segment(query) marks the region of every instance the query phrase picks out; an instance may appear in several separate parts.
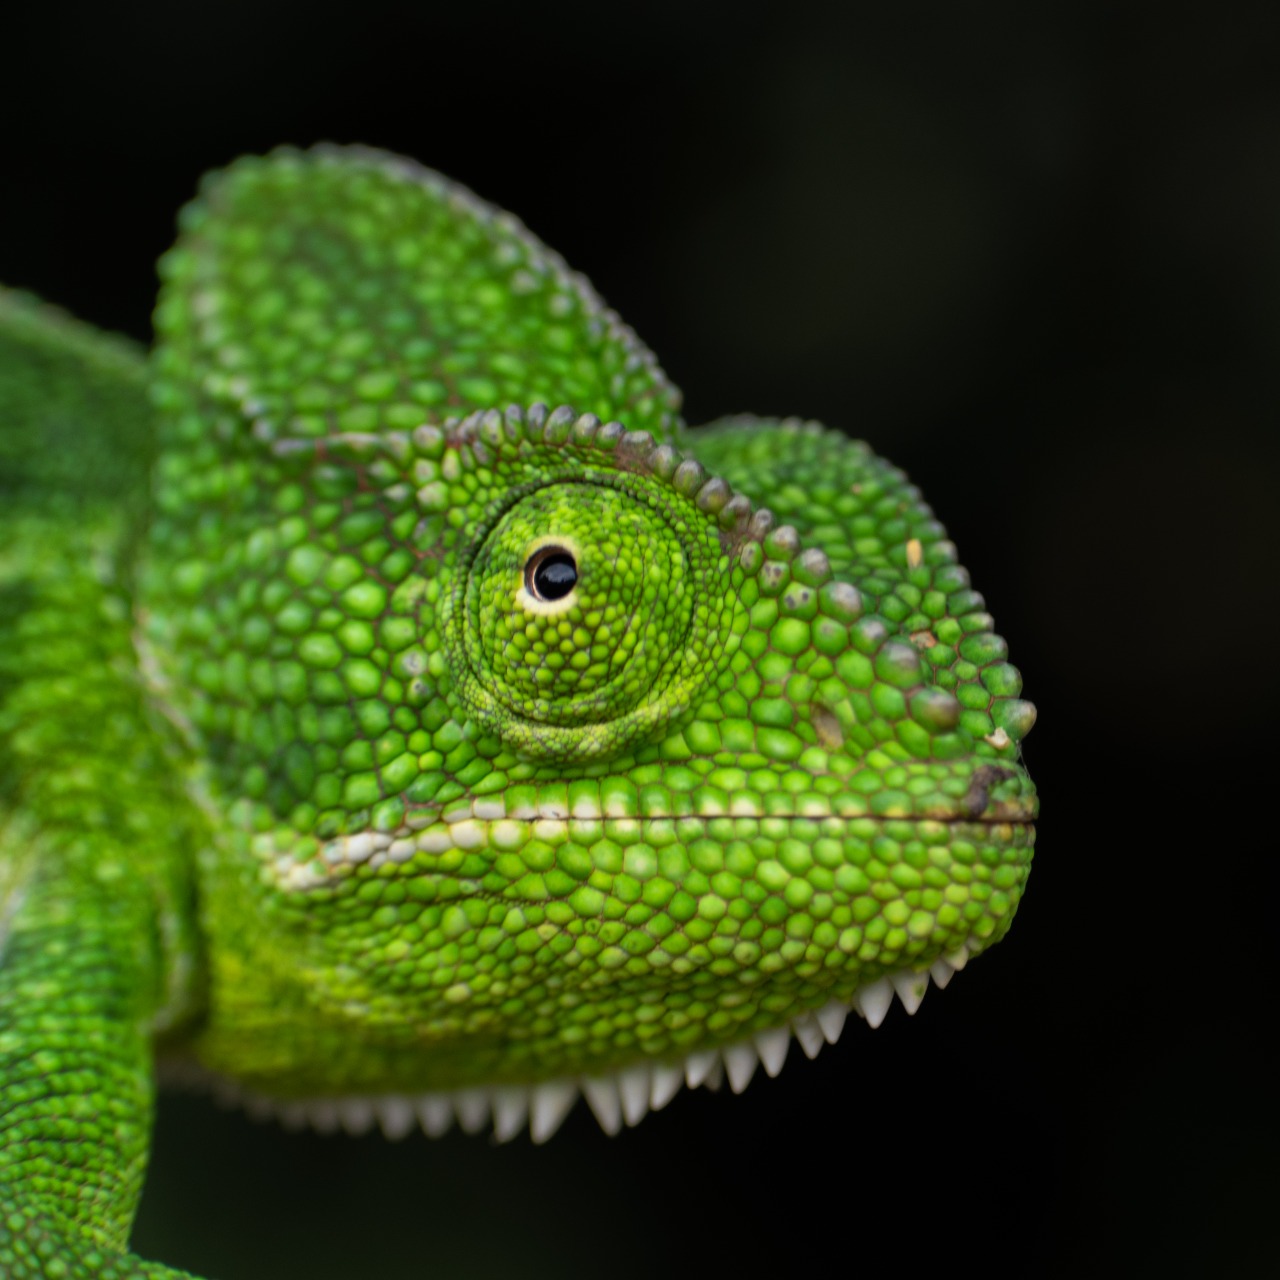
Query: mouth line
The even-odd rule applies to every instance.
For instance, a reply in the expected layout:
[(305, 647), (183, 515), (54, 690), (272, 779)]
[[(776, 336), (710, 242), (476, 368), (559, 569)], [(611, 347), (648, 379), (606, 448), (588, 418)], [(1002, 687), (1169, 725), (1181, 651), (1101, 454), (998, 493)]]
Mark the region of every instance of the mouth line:
[(286, 1098), (257, 1092), (188, 1060), (164, 1064), (163, 1084), (209, 1091), (222, 1106), (243, 1108), (254, 1120), (276, 1120), (286, 1128), (359, 1135), (379, 1126), (387, 1138), (398, 1141), (419, 1127), (430, 1137), (439, 1137), (455, 1124), (466, 1133), (478, 1133), (491, 1125), (494, 1140), (506, 1143), (527, 1129), (535, 1145), (549, 1140), (582, 1096), (606, 1134), (613, 1135), (667, 1105), (683, 1087), (716, 1090), (727, 1080), (733, 1093), (743, 1093), (761, 1065), (771, 1079), (782, 1071), (793, 1037), (809, 1060), (840, 1039), (851, 1013), (859, 1014), (873, 1029), (881, 1026), (896, 996), (909, 1016), (918, 1010), (931, 982), (942, 990), (978, 949), (965, 943), (921, 969), (894, 970), (856, 988), (848, 1000), (832, 999), (820, 1007), (795, 1014), (782, 1023), (730, 1042), (694, 1051), (680, 1058), (636, 1063), (606, 1073), (566, 1075), (534, 1083), (505, 1083), (442, 1090)]
[[(589, 821), (708, 821), (725, 819), (765, 821), (769, 819), (848, 822), (863, 821), (926, 821), (954, 824), (998, 825), (1002, 824), (1033, 825), (1036, 819), (1026, 816), (968, 816), (953, 813), (943, 814), (920, 812), (896, 814), (866, 814), (818, 813), (799, 811), (759, 813), (674, 813), (592, 817)], [(558, 812), (551, 814), (541, 814), (535, 818), (518, 817), (510, 820), (521, 821), (579, 821), (579, 817)]]
[(893, 822), (935, 823), (952, 828), (979, 827), (993, 834), (1002, 829), (1034, 831), (1036, 818), (1033, 810), (996, 814), (931, 813), (927, 812), (878, 814), (790, 811), (783, 813), (742, 812), (650, 814), (582, 813), (556, 806), (538, 810), (528, 807), (509, 814), (503, 806), (474, 802), (465, 807), (443, 812), (414, 811), (395, 832), (364, 830), (323, 840), (316, 855), (298, 861), (292, 849), (278, 849), (273, 860), (278, 884), (287, 891), (303, 891), (331, 884), (334, 878), (367, 863), (373, 871), (388, 863), (405, 863), (419, 853), (430, 855), (487, 847), (503, 823), (526, 824), (535, 828), (546, 822), (558, 828), (581, 822), (595, 823), (606, 829), (609, 823), (691, 822), (700, 823), (725, 820), (807, 822), (818, 828), (833, 821), (845, 827), (868, 820), (882, 825)]

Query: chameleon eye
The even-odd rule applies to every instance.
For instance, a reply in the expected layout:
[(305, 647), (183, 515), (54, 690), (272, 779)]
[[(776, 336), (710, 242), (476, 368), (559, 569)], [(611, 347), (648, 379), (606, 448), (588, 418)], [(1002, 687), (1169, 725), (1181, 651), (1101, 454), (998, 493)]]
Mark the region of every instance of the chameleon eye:
[(610, 719), (635, 707), (662, 678), (690, 625), (693, 600), (681, 538), (660, 513), (609, 487), (592, 484), (566, 484), (547, 487), (520, 500), (501, 518), (481, 548), (470, 581), (475, 665), (486, 672), (487, 685), (511, 712), (547, 724), (576, 724)]
[(573, 590), (578, 580), (577, 562), (571, 552), (557, 545), (550, 545), (537, 550), (527, 561), (524, 572), (525, 588), (534, 599), (546, 602), (562, 601)]
[(727, 617), (714, 607), (724, 596), (725, 561), (716, 526), (659, 481), (625, 477), (621, 484), (573, 480), (554, 483), (521, 496), (479, 533), (465, 558), (451, 614), (450, 643), (456, 656), (460, 695), (485, 727), (527, 755), (565, 759), (605, 755), (657, 733), (716, 674), (712, 653), (721, 646)]

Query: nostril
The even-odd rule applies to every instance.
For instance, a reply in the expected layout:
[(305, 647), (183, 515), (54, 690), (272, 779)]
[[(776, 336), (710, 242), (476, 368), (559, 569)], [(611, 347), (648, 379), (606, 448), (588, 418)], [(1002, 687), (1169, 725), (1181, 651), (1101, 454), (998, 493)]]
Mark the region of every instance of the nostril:
[(823, 746), (830, 751), (840, 750), (844, 744), (844, 734), (843, 729), (836, 715), (824, 705), (815, 704), (811, 716), (812, 724)]
[(969, 816), (976, 819), (982, 815), (987, 808), (990, 800), (989, 790), (999, 783), (1016, 776), (1014, 770), (995, 765), (983, 765), (976, 769), (971, 776), (969, 787), (960, 804)]

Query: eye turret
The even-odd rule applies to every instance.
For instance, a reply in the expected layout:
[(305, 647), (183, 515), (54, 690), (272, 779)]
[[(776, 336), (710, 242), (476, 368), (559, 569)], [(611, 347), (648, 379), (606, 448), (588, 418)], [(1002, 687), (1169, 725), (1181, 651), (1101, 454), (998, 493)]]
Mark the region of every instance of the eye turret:
[(730, 590), (729, 563), (717, 524), (660, 479), (621, 472), (618, 476), (564, 478), (519, 495), (480, 530), (461, 558), (459, 588), (449, 595), (447, 631), (462, 700), (484, 728), (523, 754), (542, 759), (588, 759), (619, 754), (629, 746), (656, 738), (673, 717), (683, 714), (720, 670), (718, 660), (741, 606)]

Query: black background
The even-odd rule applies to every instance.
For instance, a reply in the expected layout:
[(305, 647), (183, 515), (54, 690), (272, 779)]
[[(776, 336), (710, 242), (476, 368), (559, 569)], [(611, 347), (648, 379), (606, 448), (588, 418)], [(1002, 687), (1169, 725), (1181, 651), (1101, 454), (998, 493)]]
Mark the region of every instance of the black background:
[(1069, 1276), (1121, 1267), (1139, 1274), (1269, 1275), (1277, 1257), (1275, 1066), (1262, 1047), (1275, 1022), (1275, 660), (1276, 359), (1280, 328), (1280, 8), (1175, 4), (851, 5), (839, 14), (794, 4), (394, 5), (356, 4), (24, 5), (0, 18), (0, 273), (95, 322), (147, 337), (156, 259), (201, 171), (281, 142), (364, 141), (416, 156), (515, 213), (591, 278), (683, 386), (690, 422), (737, 410), (810, 415), (868, 439), (912, 474), (948, 525), (1041, 711), (1025, 755), (1044, 797), (1036, 870), (1011, 937), (909, 1020), (896, 1005), (880, 1032), (852, 1025), (839, 1046), (733, 1095), (684, 1094), (633, 1132), (605, 1140), (581, 1105), (552, 1144), (291, 1137), (195, 1099), (165, 1099), (136, 1242), (143, 1253), (220, 1277), (793, 1275), (914, 1271)]

